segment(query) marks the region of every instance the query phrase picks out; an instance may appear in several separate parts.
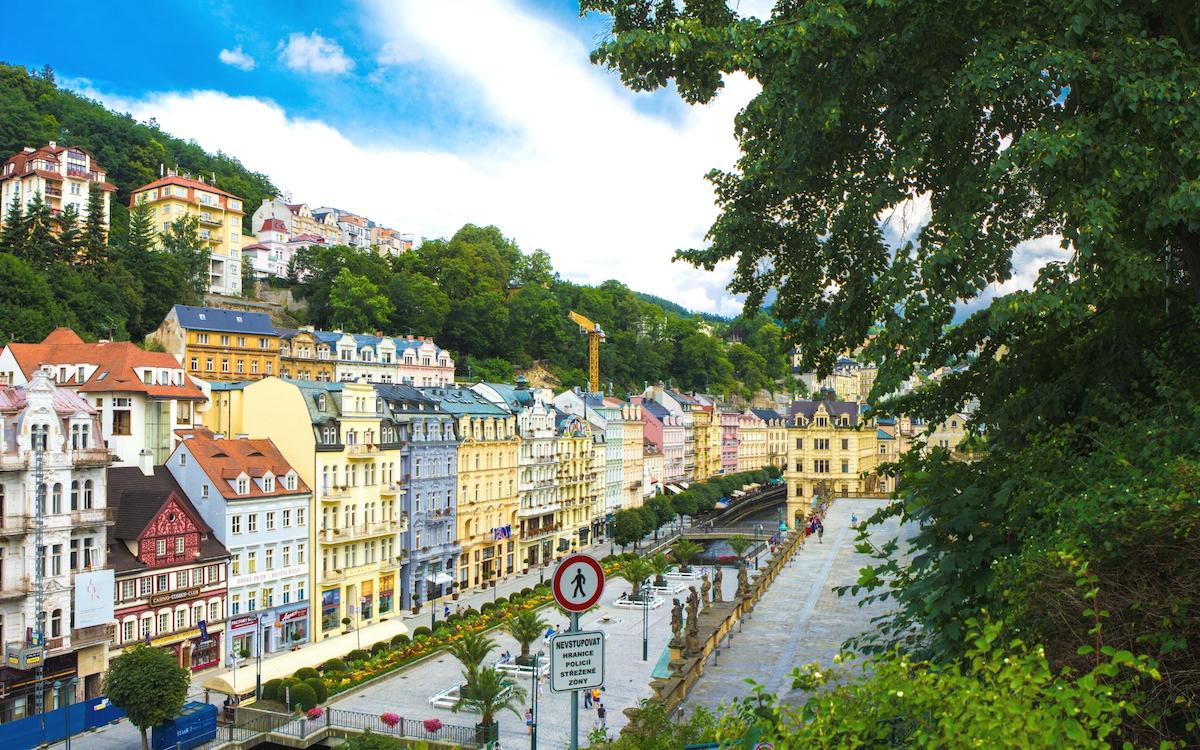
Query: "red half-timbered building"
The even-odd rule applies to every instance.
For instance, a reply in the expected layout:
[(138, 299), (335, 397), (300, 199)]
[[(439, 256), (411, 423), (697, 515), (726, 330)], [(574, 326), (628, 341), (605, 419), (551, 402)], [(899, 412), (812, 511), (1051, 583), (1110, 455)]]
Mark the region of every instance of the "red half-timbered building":
[(141, 641), (168, 651), (186, 668), (195, 672), (219, 665), (223, 657), (222, 646), (226, 612), (228, 551), (215, 537), (169, 472), (158, 466), (150, 476), (135, 466), (109, 469), (109, 503), (116, 517), (109, 538), (109, 563), (116, 570), (114, 648), (119, 650)]

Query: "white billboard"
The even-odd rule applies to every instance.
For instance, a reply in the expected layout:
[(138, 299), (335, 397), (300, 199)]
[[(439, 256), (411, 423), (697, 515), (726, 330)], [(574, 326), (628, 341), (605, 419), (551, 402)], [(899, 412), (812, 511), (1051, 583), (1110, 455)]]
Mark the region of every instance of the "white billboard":
[(76, 573), (74, 599), (75, 628), (79, 629), (111, 623), (114, 619), (115, 587), (115, 574), (113, 569)]

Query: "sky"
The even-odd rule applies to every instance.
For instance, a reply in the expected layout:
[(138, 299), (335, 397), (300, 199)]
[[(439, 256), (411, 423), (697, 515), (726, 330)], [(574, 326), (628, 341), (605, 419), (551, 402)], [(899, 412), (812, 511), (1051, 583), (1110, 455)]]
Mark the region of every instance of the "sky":
[[(265, 173), (294, 201), (342, 208), (419, 238), (448, 236), (465, 223), (494, 224), (526, 250), (544, 249), (565, 279), (587, 284), (616, 278), (636, 290), (657, 294), (695, 310), (734, 316), (743, 304), (724, 290), (733, 269), (728, 265), (710, 273), (671, 260), (676, 249), (701, 246), (716, 213), (706, 171), (732, 165), (737, 155), (732, 118), (756, 92), (756, 83), (733, 77), (715, 102), (690, 108), (669, 90), (636, 94), (623, 88), (615, 74), (589, 63), (588, 54), (608, 28), (601, 16), (580, 17), (576, 0), (361, 0), (346, 2), (243, 0), (66, 2), (55, 12), (93, 41), (82, 44), (48, 44), (38, 35), (8, 35), (0, 45), (0, 60), (37, 68), (49, 63), (61, 84), (144, 121), (154, 118), (167, 132), (239, 158), (248, 168)], [(732, 0), (744, 14), (765, 16), (774, 0)]]

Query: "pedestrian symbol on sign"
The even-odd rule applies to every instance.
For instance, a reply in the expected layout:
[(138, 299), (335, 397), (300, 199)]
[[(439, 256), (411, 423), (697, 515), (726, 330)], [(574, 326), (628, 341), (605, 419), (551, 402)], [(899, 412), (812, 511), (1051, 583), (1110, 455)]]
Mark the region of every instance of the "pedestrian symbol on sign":
[(572, 596), (575, 597), (581, 597), (585, 595), (584, 584), (586, 580), (581, 566), (577, 570), (573, 579), (574, 589)]

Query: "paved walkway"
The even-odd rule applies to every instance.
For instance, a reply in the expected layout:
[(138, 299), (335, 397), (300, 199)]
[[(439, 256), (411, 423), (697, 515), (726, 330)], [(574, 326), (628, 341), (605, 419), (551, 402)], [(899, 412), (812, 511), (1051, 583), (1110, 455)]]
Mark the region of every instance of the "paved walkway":
[[(775, 581), (750, 618), (734, 636), (731, 649), (723, 649), (717, 666), (710, 660), (704, 676), (693, 689), (686, 703), (691, 707), (701, 705), (713, 709), (750, 693), (750, 686), (741, 681), (750, 677), (784, 700), (799, 701), (803, 695), (792, 691), (789, 674), (794, 667), (817, 661), (829, 665), (845, 640), (870, 628), (870, 619), (885, 612), (889, 605), (881, 602), (859, 608), (859, 597), (838, 596), (831, 588), (855, 582), (859, 569), (870, 561), (870, 557), (855, 550), (857, 531), (850, 528), (851, 514), (863, 520), (886, 501), (851, 498), (838, 500), (827, 514), (823, 544), (812, 536)], [(877, 546), (899, 534), (899, 522), (893, 518), (881, 528), (874, 529), (871, 538)]]

